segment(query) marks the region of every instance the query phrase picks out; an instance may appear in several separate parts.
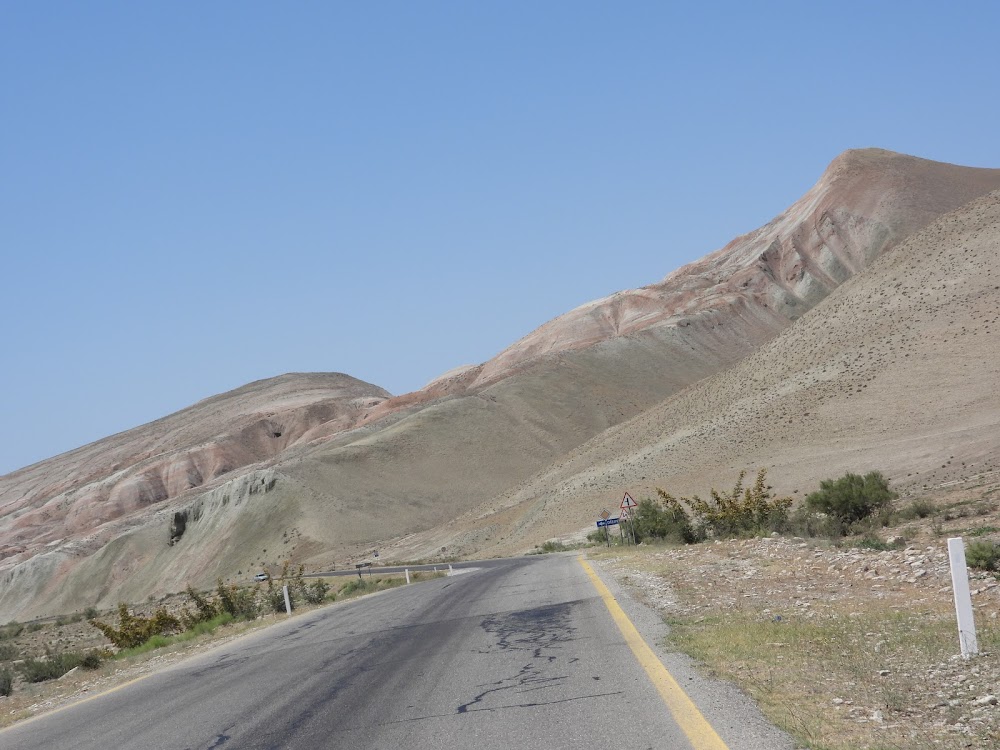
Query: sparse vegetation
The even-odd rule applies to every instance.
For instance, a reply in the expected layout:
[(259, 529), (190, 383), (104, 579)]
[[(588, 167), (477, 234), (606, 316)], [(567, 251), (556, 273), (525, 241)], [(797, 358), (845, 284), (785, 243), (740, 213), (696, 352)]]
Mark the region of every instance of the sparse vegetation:
[(25, 681), (31, 683), (36, 683), (59, 678), (76, 667), (83, 667), (89, 669), (97, 669), (102, 662), (101, 653), (94, 651), (86, 653), (74, 652), (67, 652), (55, 654), (48, 654), (46, 659), (27, 659), (17, 666)]
[[(696, 496), (682, 500), (690, 507), (695, 519), (696, 526), (716, 536), (744, 537), (759, 535), (772, 531), (782, 531), (787, 525), (789, 513), (793, 500), (789, 497), (776, 497), (771, 494), (771, 487), (766, 484), (766, 469), (761, 468), (758, 473), (754, 486), (750, 488), (743, 487), (746, 471), (741, 472), (733, 489), (728, 493), (721, 493), (712, 488), (710, 501), (705, 501)], [(670, 497), (659, 490), (661, 497)]]
[(15, 621), (12, 621), (0, 628), (0, 640), (16, 638), (24, 629), (24, 625)]
[(664, 490), (657, 488), (658, 501), (648, 498), (641, 499), (636, 509), (633, 525), (637, 541), (661, 540), (688, 544), (702, 540), (704, 536), (701, 530), (696, 530), (684, 509), (676, 499)]
[(901, 520), (911, 520), (919, 518), (921, 519), (929, 517), (937, 513), (937, 507), (930, 500), (919, 498), (897, 512), (897, 517)]
[(536, 546), (534, 554), (545, 554), (566, 551), (571, 549), (560, 541), (552, 540), (546, 540), (543, 544)]
[(818, 491), (809, 494), (806, 498), (807, 507), (815, 512), (823, 513), (839, 522), (845, 530), (852, 524), (891, 510), (892, 502), (898, 495), (889, 489), (888, 482), (879, 471), (873, 471), (861, 476), (850, 472), (835, 480), (822, 480)]
[(89, 620), (90, 624), (99, 630), (116, 646), (122, 649), (133, 648), (141, 645), (155, 635), (165, 635), (181, 631), (183, 627), (179, 619), (170, 615), (165, 609), (160, 608), (155, 611), (152, 617), (147, 618), (130, 612), (127, 604), (121, 603), (118, 610), (119, 624), (117, 628), (111, 625), (96, 620)]
[(0, 671), (0, 696), (11, 696), (13, 685), (13, 675), (9, 670), (5, 669)]
[(969, 567), (994, 572), (1000, 570), (1000, 544), (984, 540), (976, 540), (967, 544), (965, 550), (966, 562)]

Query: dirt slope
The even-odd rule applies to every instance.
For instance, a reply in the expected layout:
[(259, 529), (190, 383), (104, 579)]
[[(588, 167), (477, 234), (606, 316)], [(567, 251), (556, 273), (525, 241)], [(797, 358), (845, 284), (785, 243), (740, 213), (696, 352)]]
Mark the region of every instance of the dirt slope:
[[(212, 583), (217, 576), (239, 576), (289, 557), (318, 568), (430, 528), (447, 533), (416, 536), (397, 550), (422, 555), (454, 551), (455, 518), (484, 502), (478, 515), (509, 507), (511, 524), (563, 529), (582, 522), (595, 491), (632, 483), (632, 474), (645, 470), (643, 440), (659, 441), (659, 432), (637, 433), (632, 442), (609, 442), (595, 469), (584, 470), (574, 451), (585, 442), (705, 378), (723, 372), (768, 342), (873, 260), (939, 216), (1000, 185), (1000, 171), (955, 167), (873, 149), (841, 154), (807, 194), (769, 224), (655, 284), (596, 301), (549, 322), (487, 363), (444, 376), (420, 391), (393, 398), (378, 388), (341, 376), (288, 376), (279, 395), (266, 393), (256, 405), (253, 385), (151, 424), (0, 478), (0, 618), (58, 611)], [(527, 537), (475, 532), (462, 538), (465, 552), (519, 549)], [(513, 493), (511, 489), (548, 465), (548, 475)], [(537, 508), (546, 508), (544, 522), (535, 524)], [(701, 465), (693, 462), (688, 473), (700, 478)], [(550, 479), (563, 483), (552, 497)], [(554, 504), (537, 505), (543, 495)]]
[[(480, 508), (479, 530), (459, 537), (469, 546), (482, 546), (486, 535), (504, 552), (591, 522), (594, 514), (628, 490), (637, 496), (652, 495), (656, 485), (675, 493), (707, 493), (708, 486), (728, 487), (741, 468), (769, 467), (769, 478), (778, 491), (801, 495), (815, 488), (820, 478), (879, 468), (905, 493), (918, 493), (980, 480), (1000, 471), (1000, 192), (992, 192), (943, 217), (888, 252), (778, 336), (733, 367), (696, 384), (633, 419), (607, 431), (511, 491)], [(516, 516), (540, 519), (529, 530), (511, 522)]]

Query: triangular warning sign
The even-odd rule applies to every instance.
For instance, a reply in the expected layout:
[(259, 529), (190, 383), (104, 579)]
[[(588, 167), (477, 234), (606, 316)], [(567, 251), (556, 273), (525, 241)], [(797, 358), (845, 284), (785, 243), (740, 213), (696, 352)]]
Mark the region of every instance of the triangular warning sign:
[(620, 505), (621, 509), (636, 507), (637, 505), (636, 501), (626, 492)]

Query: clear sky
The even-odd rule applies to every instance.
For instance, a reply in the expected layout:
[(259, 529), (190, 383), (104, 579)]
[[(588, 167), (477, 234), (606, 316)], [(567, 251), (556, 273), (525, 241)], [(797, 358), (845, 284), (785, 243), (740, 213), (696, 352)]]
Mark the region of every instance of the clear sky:
[(802, 194), (844, 148), (876, 146), (952, 163), (1000, 167), (1000, 3), (940, 3), (486, 2), (0, 2), (0, 474), (161, 416), (250, 381), (292, 371), (343, 371), (401, 394), (455, 366), (483, 361), (550, 318), (597, 297), (652, 282), (772, 218)]

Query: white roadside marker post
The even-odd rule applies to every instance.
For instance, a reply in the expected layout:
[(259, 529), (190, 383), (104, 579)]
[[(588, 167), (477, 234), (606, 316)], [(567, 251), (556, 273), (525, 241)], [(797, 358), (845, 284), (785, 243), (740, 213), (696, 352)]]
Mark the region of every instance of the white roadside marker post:
[(959, 633), (959, 638), (962, 657), (966, 659), (979, 653), (974, 620), (965, 554), (964, 543), (961, 537), (947, 539), (954, 597)]
[(405, 576), (407, 585), (410, 584), (410, 576), (409, 571), (408, 569), (404, 569)]
[(283, 586), (283, 592), (285, 605), (287, 614), (290, 615), (292, 610), (289, 597), (288, 588), (287, 584)]
[(450, 576), (454, 574), (453, 568), (451, 564), (448, 565), (448, 571), (449, 569), (448, 575)]

